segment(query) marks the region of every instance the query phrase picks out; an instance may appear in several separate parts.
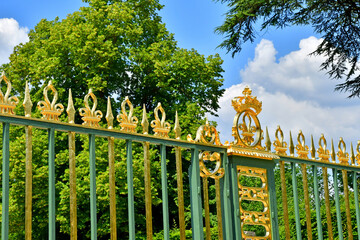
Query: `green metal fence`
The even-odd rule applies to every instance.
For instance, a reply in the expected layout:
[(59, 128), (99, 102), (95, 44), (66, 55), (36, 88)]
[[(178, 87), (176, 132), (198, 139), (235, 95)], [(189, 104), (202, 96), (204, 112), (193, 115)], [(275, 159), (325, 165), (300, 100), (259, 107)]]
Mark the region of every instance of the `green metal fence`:
[[(98, 239), (98, 222), (101, 217), (97, 207), (99, 199), (97, 192), (97, 176), (102, 173), (97, 170), (96, 142), (99, 138), (107, 140), (109, 181), (108, 182), (110, 239), (118, 239), (120, 234), (117, 230), (120, 224), (116, 214), (117, 205), (116, 176), (126, 175), (127, 201), (126, 207), (128, 212), (126, 239), (135, 239), (139, 237), (139, 228), (136, 219), (134, 177), (133, 145), (140, 143), (142, 147), (144, 194), (145, 201), (144, 212), (146, 223), (146, 239), (152, 239), (157, 233), (153, 228), (154, 216), (153, 207), (151, 164), (155, 161), (150, 150), (156, 148), (159, 153), (160, 177), (162, 235), (163, 239), (171, 239), (170, 233), (175, 227), (179, 232), (179, 239), (186, 239), (190, 231), (191, 239), (351, 239), (360, 237), (359, 227), (360, 219), (358, 192), (358, 176), (360, 155), (358, 143), (355, 156), (352, 145), (350, 155), (346, 151), (345, 142), (340, 138), (337, 154), (332, 143), (331, 152), (326, 149), (326, 139), (321, 136), (317, 150), (311, 138), (311, 147), (306, 146), (304, 135), (300, 131), (296, 147), (290, 134), (289, 146), (284, 140), (283, 133), (280, 127), (276, 130), (273, 153), (268, 130), (264, 134), (257, 116), (261, 111), (261, 102), (252, 96), (250, 88), (245, 88), (243, 95), (234, 99), (232, 105), (237, 113), (234, 119), (233, 132), (234, 142), (222, 144), (215, 127), (207, 122), (198, 129), (195, 139), (188, 135), (187, 142), (180, 139), (181, 128), (177, 115), (173, 127), (166, 121), (166, 113), (160, 103), (154, 110), (154, 120), (149, 123), (144, 106), (141, 124), (134, 114), (134, 109), (128, 97), (122, 103), (121, 112), (116, 118), (119, 123), (119, 129), (114, 128), (114, 119), (109, 98), (106, 115), (107, 127), (101, 127), (99, 123), (104, 113), (97, 109), (97, 100), (91, 89), (84, 99), (85, 106), (78, 111), (83, 120), (82, 124), (75, 123), (75, 110), (70, 89), (66, 112), (68, 122), (61, 122), (58, 117), (65, 109), (63, 105), (57, 102), (57, 92), (51, 82), (44, 88), (44, 101), (37, 103), (43, 118), (33, 117), (31, 99), (27, 83), (25, 89), (25, 98), (23, 102), (25, 116), (16, 115), (14, 110), (19, 101), (16, 97), (10, 97), (11, 83), (3, 74), (1, 80), (7, 84), (7, 94), (0, 93), (0, 121), (3, 125), (2, 136), (2, 224), (1, 237), (8, 240), (11, 235), (9, 213), (9, 192), (14, 183), (10, 177), (11, 128), (21, 126), (25, 133), (25, 186), (24, 199), (25, 213), (23, 225), (26, 239), (32, 239), (34, 214), (33, 209), (33, 129), (47, 129), (48, 140), (47, 159), (48, 167), (48, 239), (56, 239), (57, 227), (57, 218), (55, 165), (57, 133), (67, 134), (68, 142), (69, 199), (70, 239), (86, 238), (78, 234), (79, 227), (77, 222), (81, 209), (77, 204), (79, 191), (76, 186), (79, 177), (76, 172), (77, 136), (88, 136), (89, 188), (89, 199), (91, 239)], [(116, 154), (116, 142), (125, 140), (126, 156), (126, 171), (117, 174), (114, 167), (119, 161)], [(168, 186), (169, 182), (168, 167), (175, 169), (177, 195), (176, 200), (169, 199)], [(176, 203), (178, 216), (174, 227), (169, 216), (169, 201)], [(182, 169), (189, 155), (189, 169)], [(53, 97), (51, 101), (47, 98), (50, 90)], [(170, 130), (174, 132), (174, 138), (169, 137)], [(191, 226), (186, 223), (190, 215)], [(140, 125), (143, 132), (137, 133)], [(265, 136), (265, 147), (261, 144)], [(188, 210), (186, 202), (191, 202)], [(171, 157), (174, 161), (167, 161)]]

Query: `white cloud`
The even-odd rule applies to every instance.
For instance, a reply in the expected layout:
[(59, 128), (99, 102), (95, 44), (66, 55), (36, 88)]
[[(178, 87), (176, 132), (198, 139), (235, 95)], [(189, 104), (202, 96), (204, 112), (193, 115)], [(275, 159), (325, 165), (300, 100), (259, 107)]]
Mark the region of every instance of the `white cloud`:
[(0, 65), (9, 62), (9, 57), (12, 52), (13, 52), (13, 48), (18, 44), (27, 42), (29, 39), (27, 34), (29, 30), (25, 27), (20, 27), (18, 22), (14, 19), (10, 18), (1, 18), (0, 21)]
[(291, 129), (295, 145), (297, 133), (301, 129), (305, 135), (307, 144), (310, 145), (310, 134), (313, 134), (316, 145), (322, 132), (328, 140), (328, 147), (330, 143), (332, 137), (336, 146), (340, 136), (345, 138), (348, 148), (351, 140), (355, 145), (360, 138), (360, 129), (358, 124), (360, 117), (360, 99), (347, 99), (346, 95), (333, 91), (335, 83), (326, 76), (324, 72), (319, 71), (319, 66), (324, 59), (320, 57), (309, 56), (321, 40), (314, 37), (300, 40), (299, 49), (288, 54), (277, 61), (276, 56), (276, 50), (271, 42), (267, 40), (262, 40), (255, 49), (255, 56), (241, 72), (243, 83), (229, 87), (220, 101), (221, 108), (218, 112), (220, 117), (212, 120), (218, 121), (218, 129), (221, 133), (222, 143), (226, 140), (232, 141), (231, 128), (235, 112), (231, 105), (231, 99), (242, 94), (243, 89), (247, 85), (253, 89), (253, 95), (263, 102), (262, 112), (258, 115), (263, 129), (268, 125), (271, 141), (275, 139), (274, 135), (277, 125), (281, 126), (285, 136), (285, 140), (288, 141), (289, 132)]

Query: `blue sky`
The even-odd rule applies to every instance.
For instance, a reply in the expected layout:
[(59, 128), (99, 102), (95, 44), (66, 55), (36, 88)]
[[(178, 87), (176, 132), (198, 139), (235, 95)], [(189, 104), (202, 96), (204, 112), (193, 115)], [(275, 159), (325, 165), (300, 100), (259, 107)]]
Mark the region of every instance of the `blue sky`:
[[(281, 126), (286, 137), (291, 129), (294, 137), (301, 128), (308, 140), (312, 133), (316, 142), (322, 132), (329, 141), (332, 137), (336, 143), (340, 136), (345, 138), (348, 145), (351, 140), (355, 144), (360, 138), (360, 131), (358, 124), (360, 117), (360, 99), (347, 99), (346, 94), (333, 91), (336, 81), (328, 79), (324, 72), (319, 71), (319, 66), (324, 59), (320, 57), (308, 57), (309, 53), (314, 50), (320, 40), (320, 36), (314, 34), (310, 27), (290, 27), (286, 29), (270, 29), (264, 33), (259, 33), (255, 42), (244, 45), (243, 51), (234, 58), (223, 50), (215, 48), (222, 42), (222, 36), (214, 34), (214, 29), (222, 23), (227, 7), (223, 4), (208, 0), (173, 0), (169, 1), (161, 0), (165, 7), (160, 13), (169, 31), (174, 33), (179, 46), (188, 49), (193, 48), (205, 55), (219, 53), (224, 61), (224, 86), (227, 92), (220, 100), (219, 118), (209, 117), (213, 120), (218, 121), (222, 139), (231, 141), (231, 130), (232, 120), (235, 114), (230, 102), (232, 98), (241, 94), (243, 88), (248, 85), (253, 89), (253, 93), (263, 102), (263, 110), (259, 116), (262, 126), (268, 126), (272, 140), (277, 125)], [(83, 3), (79, 0), (34, 0), (30, 1), (20, 0), (5, 0), (0, 2), (0, 64), (5, 63), (14, 45), (26, 41), (26, 33), (31, 29), (43, 18), (51, 20), (58, 16), (63, 19), (67, 14), (77, 10)]]

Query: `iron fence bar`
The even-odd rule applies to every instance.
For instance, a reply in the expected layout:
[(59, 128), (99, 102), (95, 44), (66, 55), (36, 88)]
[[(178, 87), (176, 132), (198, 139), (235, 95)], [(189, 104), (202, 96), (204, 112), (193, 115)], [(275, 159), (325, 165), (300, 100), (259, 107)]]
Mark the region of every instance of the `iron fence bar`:
[[(240, 211), (239, 191), (238, 178), (238, 174), (236, 164), (232, 163), (231, 162), (227, 168), (229, 168), (231, 172), (229, 177), (231, 178), (231, 183), (232, 191), (231, 195), (232, 197), (230, 200), (232, 203), (234, 211), (233, 214), (234, 223), (227, 222), (229, 223), (226, 224), (233, 224), (234, 231), (235, 232), (231, 234), (235, 234), (234, 239), (238, 240), (242, 240), (242, 229)], [(228, 189), (227, 194), (230, 194), (230, 189), (229, 191)]]
[(170, 239), (169, 228), (169, 215), (168, 200), (168, 196), (167, 177), (166, 156), (166, 146), (162, 144), (160, 145), (161, 165), (161, 175), (162, 195), (162, 200), (163, 218), (164, 238), (166, 240)]
[(77, 204), (76, 183), (76, 174), (75, 143), (75, 133), (73, 132), (69, 132), (68, 134), (69, 148), (69, 174), (70, 196), (70, 239), (72, 240), (76, 240), (77, 238)]
[(27, 240), (31, 240), (32, 236), (32, 126), (25, 126), (25, 142), (26, 150), (25, 169), (26, 173), (25, 174), (25, 239)]
[(318, 239), (321, 240), (323, 239), (322, 225), (321, 221), (320, 202), (319, 194), (319, 190), (318, 186), (319, 186), (318, 182), (317, 173), (317, 167), (313, 165), (312, 167), (313, 173), (314, 194), (315, 199), (315, 203), (316, 215), (317, 225)]
[(50, 128), (49, 130), (48, 128), (48, 181), (49, 187), (48, 185), (49, 190), (48, 195), (48, 202), (49, 206), (48, 207), (49, 211), (48, 220), (49, 221), (48, 225), (49, 231), (48, 235), (50, 240), (55, 240), (56, 238), (56, 228), (55, 223), (56, 225), (55, 208), (55, 130), (54, 128)]
[(203, 178), (202, 176), (203, 186), (203, 193), (204, 201), (205, 219), (205, 224), (206, 234), (205, 239), (207, 240), (211, 240), (210, 229), (210, 217), (209, 202), (208, 185), (208, 177), (204, 176)]
[(286, 184), (285, 169), (285, 165), (284, 161), (280, 161), (280, 170), (281, 184), (282, 198), (283, 212), (284, 216), (285, 234), (285, 239), (288, 240), (290, 239), (290, 234), (289, 219), (288, 210), (287, 195)]
[(337, 169), (332, 169), (333, 173), (333, 178), (335, 197), (336, 215), (337, 219), (338, 235), (339, 240), (343, 240), (343, 232), (342, 225), (341, 214), (339, 198), (338, 180), (337, 177)]
[(297, 184), (296, 167), (296, 163), (292, 162), (291, 164), (292, 176), (292, 184), (293, 188), (294, 204), (295, 215), (296, 231), (297, 239), (300, 240), (302, 239), (301, 234), (300, 216), (299, 211), (299, 205), (297, 189)]
[(269, 194), (269, 199), (271, 214), (271, 230), (273, 239), (280, 239), (279, 233), (278, 214), (277, 209), (276, 190), (275, 181), (274, 168), (275, 164), (273, 164), (269, 167), (267, 167), (268, 188)]
[(312, 235), (311, 218), (310, 206), (309, 195), (308, 185), (307, 176), (307, 169), (306, 164), (301, 164), (302, 173), (303, 177), (303, 182), (304, 198), (305, 206), (306, 220), (307, 236), (309, 240), (312, 239)]
[(129, 239), (134, 240), (135, 238), (135, 218), (134, 203), (134, 199), (133, 178), (133, 172), (132, 151), (132, 141), (127, 139), (126, 144), (127, 164), (127, 177), (128, 197), (128, 215), (129, 227), (128, 225), (129, 231)]
[(149, 142), (144, 142), (143, 144), (144, 158), (144, 175), (145, 195), (145, 199), (146, 219), (146, 224), (147, 240), (151, 240), (153, 239), (152, 220), (152, 209), (151, 188), (151, 170), (150, 159), (149, 146)]
[[(46, 120), (34, 118), (28, 118), (20, 116), (8, 115), (0, 115), (0, 122), (8, 123), (16, 125), (27, 125), (42, 129), (54, 128), (58, 131), (70, 132), (69, 131), (88, 135), (89, 134), (104, 137), (112, 137), (120, 139), (129, 140), (139, 142), (149, 142), (152, 144), (163, 144), (167, 146), (177, 146), (183, 148), (191, 149), (195, 147), (202, 151), (211, 151), (215, 152), (226, 153), (228, 147), (224, 146), (213, 145), (196, 142), (191, 142), (182, 140), (167, 138), (163, 138), (147, 134), (132, 133), (128, 133), (124, 131), (116, 130), (112, 129), (96, 128), (85, 126), (78, 124), (73, 124), (62, 122), (51, 122)], [(360, 172), (360, 166), (359, 169)]]
[(326, 167), (322, 167), (323, 173), (324, 191), (325, 204), (326, 210), (327, 226), (328, 232), (328, 236), (329, 240), (333, 240), (333, 232), (332, 227), (331, 212), (329, 195), (328, 176), (328, 171)]
[(203, 218), (202, 214), (201, 193), (200, 177), (199, 158), (199, 150), (196, 146), (195, 148), (191, 149), (191, 164), (189, 170), (189, 178), (191, 189), (190, 188), (191, 215), (192, 237), (192, 239), (200, 239), (198, 240), (204, 239), (203, 232)]
[(8, 123), (3, 123), (3, 144), (2, 153), (3, 157), (2, 162), (2, 230), (1, 232), (2, 240), (8, 240), (9, 236), (9, 162), (10, 146), (9, 134), (10, 124)]
[(91, 228), (91, 240), (96, 240), (97, 238), (97, 219), (96, 198), (96, 165), (95, 160), (96, 162), (95, 147), (95, 135), (91, 134), (89, 136), (89, 152), (90, 182), (90, 208)]
[(175, 147), (176, 166), (177, 178), (178, 199), (179, 222), (180, 234), (180, 240), (184, 240), (186, 239), (185, 232), (185, 223), (184, 204), (183, 184), (183, 174), (182, 167), (181, 148), (179, 147)]
[(356, 172), (353, 172), (353, 180), (354, 196), (355, 204), (356, 214), (357, 230), (358, 234), (358, 238), (360, 238), (360, 213), (359, 204), (358, 191), (357, 174)]
[(353, 238), (353, 233), (351, 223), (351, 218), (350, 207), (349, 198), (348, 179), (347, 172), (346, 170), (342, 170), (343, 183), (344, 187), (344, 194), (345, 208), (346, 214), (347, 230), (348, 236), (347, 234), (348, 239), (352, 240)]
[(111, 240), (115, 240), (117, 239), (116, 218), (116, 201), (115, 180), (115, 153), (114, 138), (112, 137), (108, 137), (108, 148), (109, 168), (109, 186), (110, 206), (110, 234)]

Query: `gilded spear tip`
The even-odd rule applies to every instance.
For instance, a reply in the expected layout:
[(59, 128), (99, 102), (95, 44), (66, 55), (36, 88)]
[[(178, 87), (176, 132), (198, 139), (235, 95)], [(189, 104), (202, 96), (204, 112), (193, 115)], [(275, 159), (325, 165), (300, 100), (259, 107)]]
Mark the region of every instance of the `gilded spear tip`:
[(351, 165), (355, 165), (355, 156), (353, 148), (353, 145), (351, 141), (351, 150), (350, 155)]
[(179, 122), (178, 113), (176, 110), (175, 122), (174, 131), (175, 133), (175, 137), (176, 139), (180, 139), (181, 135), (181, 130)]
[(291, 131), (290, 130), (289, 137), (290, 137), (289, 148), (290, 156), (294, 156), (294, 151), (295, 149), (292, 137)]
[(68, 115), (68, 122), (74, 124), (75, 118), (75, 111), (76, 113), (73, 102), (72, 93), (71, 89), (69, 89), (68, 106), (66, 110), (66, 111)]
[(33, 103), (31, 101), (30, 92), (29, 90), (28, 81), (26, 81), (25, 91), (25, 95), (23, 104), (25, 111), (25, 117), (31, 117), (31, 109), (33, 105)]
[(333, 162), (336, 162), (336, 155), (333, 142), (333, 138), (331, 141), (331, 157)]
[(271, 149), (271, 142), (268, 131), (268, 127), (266, 127), (266, 134), (265, 139), (266, 151), (269, 151), (270, 153)]
[(316, 156), (315, 158), (316, 154), (316, 151), (313, 138), (313, 135), (311, 135), (311, 149), (310, 150), (311, 154), (311, 158), (315, 160)]
[(109, 96), (108, 98), (107, 105), (107, 109), (106, 118), (108, 125), (108, 129), (112, 129), (113, 127), (113, 123), (114, 117), (112, 112), (111, 101)]
[(145, 104), (143, 104), (143, 113), (142, 120), (141, 124), (143, 128), (143, 134), (148, 134), (149, 128), (149, 123), (147, 118), (147, 114)]

